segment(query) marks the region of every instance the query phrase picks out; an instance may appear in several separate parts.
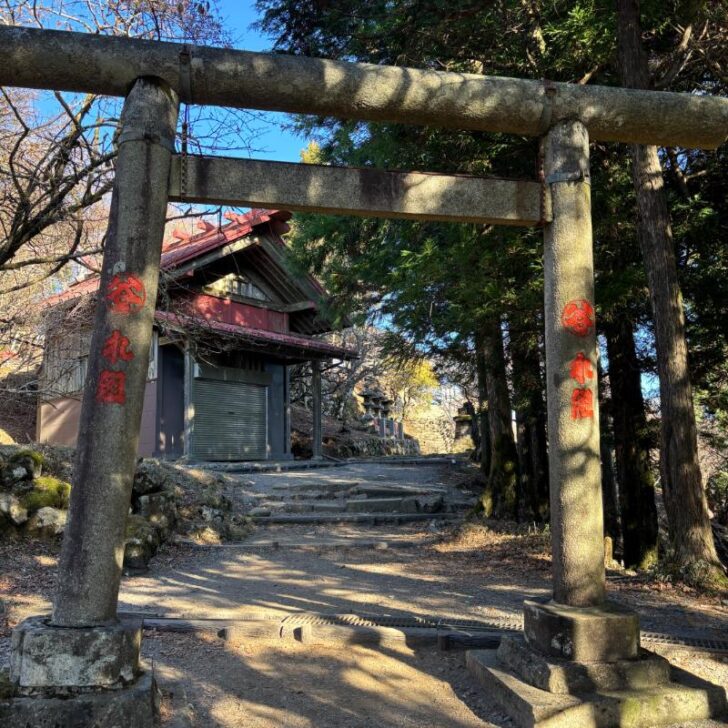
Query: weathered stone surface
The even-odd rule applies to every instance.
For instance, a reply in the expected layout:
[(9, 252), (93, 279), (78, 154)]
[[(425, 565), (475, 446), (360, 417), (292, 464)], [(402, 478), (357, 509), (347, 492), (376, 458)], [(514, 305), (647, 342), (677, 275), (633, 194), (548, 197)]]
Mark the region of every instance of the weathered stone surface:
[(136, 467), (132, 487), (132, 493), (135, 498), (144, 495), (166, 491), (172, 491), (174, 488), (174, 484), (166, 471), (159, 465), (159, 461), (152, 459), (146, 459), (139, 462)]
[(130, 515), (127, 520), (126, 531), (126, 537), (124, 547), (124, 564), (125, 568), (144, 570), (161, 543), (160, 532), (156, 527), (140, 515)]
[(26, 528), (30, 532), (47, 537), (54, 537), (63, 534), (67, 520), (67, 511), (51, 507), (43, 507), (38, 510), (30, 519)]
[(576, 712), (570, 722), (566, 720), (552, 725), (565, 728), (592, 728), (591, 711), (580, 699), (569, 695), (559, 695), (537, 689), (518, 679), (501, 666), (496, 655), (496, 650), (471, 650), (466, 653), (466, 664), (469, 671), (484, 688), (489, 698), (498, 703), (519, 727), (530, 728), (537, 726), (552, 726), (551, 719), (568, 714), (569, 710)]
[(413, 498), (410, 503), (405, 503), (409, 499), (399, 498), (377, 498), (363, 499), (352, 499), (348, 500), (346, 510), (351, 513), (385, 513), (398, 512), (417, 513), (417, 507)]
[[(494, 179), (470, 176), (411, 173), (369, 169), (355, 169), (215, 157), (195, 157), (188, 160), (185, 195), (190, 200), (222, 204), (248, 204), (254, 207), (263, 199), (266, 205), (288, 210), (381, 217), (535, 226), (544, 214), (542, 189), (537, 182)], [(181, 165), (174, 159), (170, 183), (170, 197), (174, 199), (180, 196)], [(314, 406), (313, 458), (321, 456), (315, 445), (320, 442), (321, 428), (316, 429), (316, 410)], [(316, 403), (316, 372), (314, 368), (312, 391)], [(362, 423), (373, 429), (374, 422)], [(548, 199), (545, 212), (548, 217)]]
[(137, 539), (129, 539), (125, 544), (124, 551), (123, 564), (125, 569), (135, 571), (146, 571), (149, 563), (154, 555), (154, 551), (148, 543)]
[[(80, 417), (74, 479), (69, 509), (69, 519), (59, 559), (58, 578), (53, 618), (54, 624), (70, 627), (107, 624), (115, 618), (122, 567), (121, 555), (126, 539), (125, 529), (137, 460), (137, 449), (158, 285), (159, 263), (164, 232), (171, 150), (178, 114), (178, 97), (169, 87), (152, 77), (139, 78), (127, 90), (121, 118), (121, 131), (101, 276)], [(102, 354), (112, 331), (124, 336), (134, 357), (123, 363), (124, 395), (104, 389), (109, 380), (108, 362)], [(113, 306), (111, 296), (127, 287), (136, 291), (136, 303), (130, 311), (119, 298)]]
[(500, 663), (533, 687), (559, 694), (570, 694), (606, 690), (645, 689), (666, 684), (670, 677), (670, 663), (662, 657), (642, 650), (638, 659), (604, 663), (577, 663), (544, 656), (540, 651), (530, 648), (522, 636), (509, 635), (502, 638), (497, 654)]
[(139, 672), (139, 653), (141, 641), (141, 621), (124, 618), (114, 625), (83, 628), (68, 628), (52, 626), (48, 618), (31, 616), (14, 629), (12, 635), (10, 677), (20, 692), (38, 689), (50, 689), (66, 687), (118, 687), (133, 681)]
[(177, 519), (177, 513), (173, 496), (169, 493), (154, 493), (146, 495), (140, 496), (137, 501), (137, 512), (159, 531), (162, 538), (165, 539), (175, 524)]
[(526, 600), (524, 604), (524, 631), (527, 642), (545, 655), (582, 663), (609, 662), (638, 658), (639, 654), (639, 618), (637, 613), (609, 601), (600, 607), (581, 608), (562, 605), (553, 602), (543, 603)]
[(345, 504), (338, 502), (321, 502), (312, 504), (312, 509), (314, 512), (327, 513), (337, 513), (345, 511)]
[[(190, 69), (194, 103), (301, 113), (327, 116), (540, 136), (549, 119), (580, 118), (588, 125), (594, 139), (671, 146), (716, 148), (726, 140), (727, 99), (702, 95), (635, 90), (586, 84), (555, 83), (469, 74), (347, 62), (196, 46)], [(107, 95), (125, 95), (136, 78), (153, 75), (163, 79), (181, 93), (185, 91), (180, 72), (180, 45), (138, 39), (0, 26), (0, 85), (65, 89)]]
[[(594, 274), (589, 173), (589, 136), (585, 126), (577, 120), (556, 123), (544, 138), (544, 174), (551, 193), (553, 218), (544, 228), (544, 288), (549, 454), (553, 588), (554, 598), (558, 603), (584, 607), (600, 605), (605, 599), (605, 582), (599, 420), (596, 376), (584, 378), (583, 384), (571, 377), (574, 361), (583, 361), (588, 372), (597, 372), (597, 347), (594, 314)], [(579, 325), (571, 326), (575, 318)]]
[(159, 696), (157, 687), (151, 672), (143, 673), (133, 684), (121, 689), (82, 693), (63, 698), (53, 697), (18, 697), (7, 700), (0, 699), (0, 724), (5, 728), (153, 728), (159, 706)]
[(18, 498), (12, 494), (8, 493), (0, 493), (0, 513), (5, 514), (12, 523), (17, 526), (24, 524), (28, 519), (28, 514), (27, 509), (23, 507)]
[(249, 516), (266, 517), (271, 515), (271, 509), (268, 507), (259, 506), (251, 509), (248, 513)]
[(357, 494), (364, 495), (368, 497), (402, 497), (412, 495), (422, 495), (447, 494), (447, 488), (430, 484), (420, 487), (395, 483), (365, 483), (355, 487), (350, 491), (352, 495)]
[(582, 697), (556, 694), (533, 687), (520, 679), (500, 664), (494, 650), (468, 651), (466, 658), (468, 669), (486, 689), (489, 697), (497, 702), (517, 725), (526, 728), (645, 728), (649, 726), (667, 726), (684, 722), (723, 717), (726, 708), (725, 689), (687, 675), (680, 675), (680, 681), (645, 689), (586, 693)]
[(17, 482), (25, 480), (31, 480), (41, 475), (43, 468), (43, 458), (42, 454), (33, 450), (21, 450), (14, 453), (9, 457), (4, 469), (4, 479), (8, 482)]
[(415, 499), (417, 511), (425, 513), (436, 513), (442, 510), (444, 502), (442, 495), (430, 495), (428, 496), (419, 496)]

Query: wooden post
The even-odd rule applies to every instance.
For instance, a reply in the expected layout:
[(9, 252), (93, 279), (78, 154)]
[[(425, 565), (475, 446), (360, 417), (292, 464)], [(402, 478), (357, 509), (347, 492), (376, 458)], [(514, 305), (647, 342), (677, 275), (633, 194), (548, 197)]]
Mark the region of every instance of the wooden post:
[(559, 603), (579, 607), (601, 605), (605, 599), (599, 422), (597, 388), (597, 352), (594, 301), (594, 288), (589, 163), (589, 137), (586, 127), (579, 121), (564, 121), (555, 125), (546, 136), (544, 151), (544, 175), (552, 194), (553, 220), (545, 226), (544, 246), (546, 355), (554, 600)]
[(313, 459), (320, 459), (322, 456), (322, 398), (321, 375), (321, 363), (317, 360), (311, 361), (312, 371), (313, 427), (312, 440), (312, 455)]
[(164, 83), (149, 77), (137, 79), (126, 98), (122, 114), (118, 156), (109, 223), (83, 402), (68, 522), (61, 551), (53, 625), (77, 627), (108, 624), (115, 621), (125, 539), (125, 530), (135, 466), (156, 299), (167, 202), (168, 181), (178, 110), (178, 96)]

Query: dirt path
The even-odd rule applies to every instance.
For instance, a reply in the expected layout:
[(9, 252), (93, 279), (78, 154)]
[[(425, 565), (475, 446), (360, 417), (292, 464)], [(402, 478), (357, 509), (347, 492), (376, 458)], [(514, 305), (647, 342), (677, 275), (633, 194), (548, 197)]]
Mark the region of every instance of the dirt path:
[(154, 664), (162, 683), (177, 693), (168, 702), (173, 708), (168, 719), (179, 716), (188, 704), (190, 724), (200, 728), (368, 728), (372, 726), (426, 728), (480, 728), (512, 725), (490, 702), (466, 670), (462, 653), (446, 653), (429, 650), (412, 651), (404, 647), (370, 649), (356, 645), (343, 650), (287, 644), (253, 643), (236, 654), (226, 650), (222, 642), (206, 635), (151, 634), (145, 637), (144, 653)]

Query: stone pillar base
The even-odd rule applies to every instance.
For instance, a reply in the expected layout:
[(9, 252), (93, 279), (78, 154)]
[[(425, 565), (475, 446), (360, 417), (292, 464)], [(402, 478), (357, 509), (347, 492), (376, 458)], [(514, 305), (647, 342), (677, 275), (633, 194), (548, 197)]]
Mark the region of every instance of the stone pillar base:
[(0, 725), (6, 728), (153, 728), (159, 709), (159, 695), (153, 675), (148, 672), (140, 675), (131, 685), (115, 690), (98, 690), (77, 693), (68, 687), (65, 697), (17, 697), (6, 700), (0, 699)]
[(641, 649), (638, 659), (595, 663), (580, 663), (547, 657), (537, 650), (532, 649), (522, 635), (503, 637), (496, 654), (502, 666), (532, 686), (551, 693), (568, 695), (598, 691), (637, 690), (665, 685), (670, 681), (670, 663), (660, 656)]
[(600, 607), (578, 608), (558, 604), (526, 601), (524, 605), (524, 635), (503, 637), (497, 650), (480, 650), (467, 652), (467, 667), (516, 724), (525, 728), (641, 728), (723, 717), (727, 707), (725, 690), (672, 667), (667, 660), (639, 648), (639, 622), (637, 614), (611, 602)]
[(13, 630), (11, 648), (10, 680), (18, 694), (51, 696), (55, 694), (64, 694), (67, 689), (120, 688), (133, 682), (141, 671), (139, 663), (142, 627), (140, 620), (123, 618), (113, 625), (81, 628), (58, 627), (51, 624), (49, 617), (30, 617)]
[[(572, 694), (556, 693), (533, 686), (501, 661), (496, 650), (468, 651), (466, 658), (468, 669), (484, 687), (488, 696), (499, 704), (516, 725), (522, 728), (643, 728), (647, 726), (668, 726), (692, 721), (722, 718), (726, 711), (726, 696), (723, 688), (706, 682), (686, 673), (677, 674), (673, 668), (673, 681), (637, 688), (616, 690), (600, 689)], [(629, 677), (621, 674), (615, 663), (606, 663), (605, 673), (599, 678), (599, 670), (591, 673), (591, 679), (629, 681)], [(547, 670), (541, 678), (552, 679), (559, 673), (552, 661), (546, 660)], [(662, 678), (662, 668), (655, 663), (647, 670), (656, 669), (658, 678)], [(529, 667), (529, 677), (533, 677), (533, 669), (538, 670), (537, 665)], [(532, 655), (537, 653), (524, 646)], [(646, 656), (646, 661), (651, 661), (653, 656)]]
[(550, 602), (546, 603), (526, 600), (524, 604), (524, 630), (526, 640), (531, 647), (550, 657), (582, 663), (601, 663), (637, 659), (639, 655), (639, 618), (637, 613), (609, 601), (598, 607), (578, 608)]
[(53, 626), (49, 617), (30, 617), (13, 630), (11, 649), (10, 680), (13, 691), (13, 698), (0, 701), (0, 726), (11, 728), (152, 728), (159, 708), (159, 696), (153, 675), (142, 670), (140, 664), (142, 620), (123, 617), (113, 625), (78, 628)]

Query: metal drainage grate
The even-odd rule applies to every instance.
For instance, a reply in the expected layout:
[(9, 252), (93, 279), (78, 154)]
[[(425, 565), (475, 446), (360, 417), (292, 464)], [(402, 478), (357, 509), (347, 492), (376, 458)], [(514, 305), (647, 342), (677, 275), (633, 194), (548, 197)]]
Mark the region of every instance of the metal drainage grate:
[(676, 636), (652, 632), (641, 632), (641, 641), (659, 644), (689, 647), (718, 652), (728, 652), (728, 641), (690, 636)]
[[(298, 626), (307, 625), (366, 627), (385, 627), (403, 629), (415, 629), (420, 628), (437, 629), (442, 631), (487, 632), (521, 632), (524, 624), (521, 619), (504, 617), (500, 618), (496, 617), (484, 620), (468, 620), (431, 617), (362, 615), (352, 614), (336, 614), (303, 613), (286, 616), (281, 624)], [(642, 642), (691, 648), (709, 651), (728, 653), (728, 641), (689, 635), (672, 635), (649, 631), (641, 631)]]
[(287, 616), (282, 623), (301, 625), (316, 625), (368, 627), (385, 627), (405, 629), (411, 629), (424, 628), (446, 630), (485, 631), (490, 632), (494, 630), (507, 631), (519, 631), (523, 628), (521, 621), (505, 618), (497, 618), (490, 620), (477, 621), (473, 620), (458, 620), (434, 617), (390, 616), (346, 614), (337, 614), (333, 615), (310, 613)]

